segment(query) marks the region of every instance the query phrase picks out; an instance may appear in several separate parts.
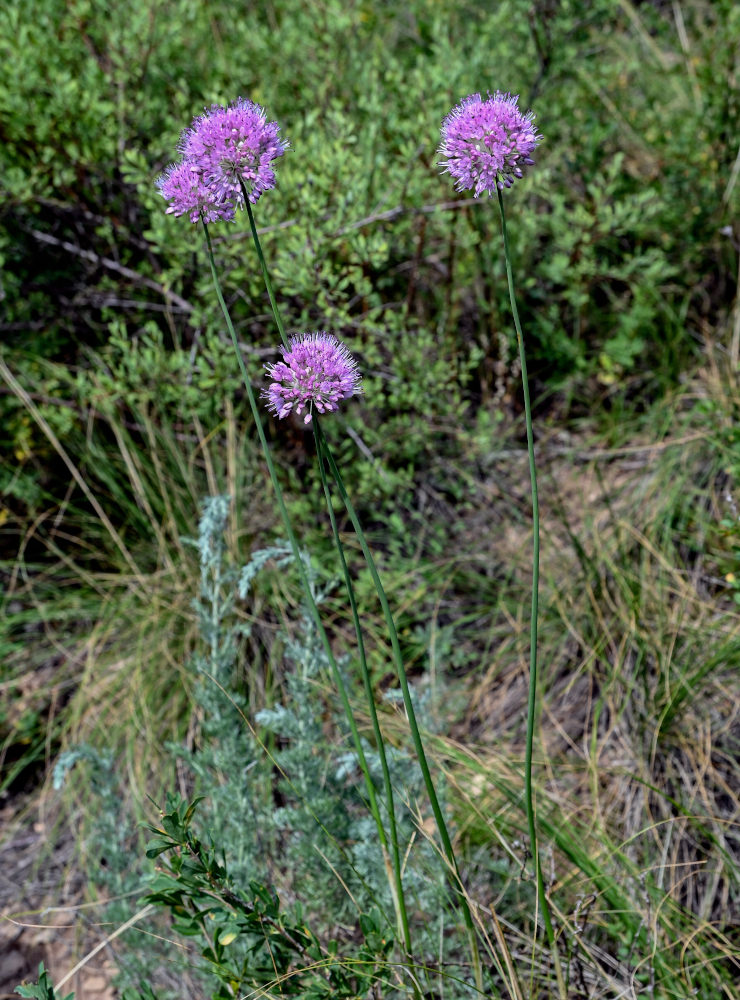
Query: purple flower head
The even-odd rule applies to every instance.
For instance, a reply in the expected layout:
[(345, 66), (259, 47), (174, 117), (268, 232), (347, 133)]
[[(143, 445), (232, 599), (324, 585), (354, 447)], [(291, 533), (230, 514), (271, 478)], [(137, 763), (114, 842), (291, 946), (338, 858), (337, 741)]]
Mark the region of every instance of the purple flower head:
[(444, 118), (441, 129), (442, 140), (438, 152), (442, 158), (439, 162), (455, 180), (456, 189), (461, 191), (473, 188), (476, 199), (484, 192), (492, 195), (497, 187), (502, 189), (510, 187), (514, 179), (523, 177), (522, 167), (534, 164), (531, 155), (542, 136), (537, 132), (533, 122), (533, 112), (522, 113), (518, 106), (518, 95), (497, 92), (484, 101), (479, 94), (468, 96)]
[(282, 347), (283, 360), (273, 365), (266, 365), (267, 376), (273, 381), (262, 393), (270, 410), (279, 418), (284, 418), (293, 411), (299, 416), (307, 408), (303, 423), (310, 424), (314, 405), (320, 413), (337, 410), (339, 401), (362, 391), (360, 384), (361, 376), (348, 349), (332, 335), (324, 332), (315, 332), (291, 338), (288, 348)]
[(183, 215), (187, 213), (192, 223), (197, 223), (202, 215), (207, 223), (221, 220), (232, 221), (235, 216), (233, 205), (226, 203), (219, 203), (214, 192), (207, 187), (197, 164), (190, 160), (185, 160), (175, 164), (171, 164), (156, 182), (157, 186), (164, 198), (170, 202), (165, 214)]
[(250, 202), (254, 205), (262, 193), (275, 186), (275, 175), (271, 166), (272, 160), (283, 155), (289, 144), (278, 137), (279, 127), (276, 122), (267, 122), (264, 110), (256, 103), (240, 98), (226, 107), (214, 105), (202, 115), (196, 118), (191, 126), (182, 133), (179, 147), (185, 159), (195, 161), (202, 172), (205, 184), (213, 192), (218, 203), (228, 202), (237, 207), (243, 207), (243, 197), (240, 182), (240, 177), (247, 190)]

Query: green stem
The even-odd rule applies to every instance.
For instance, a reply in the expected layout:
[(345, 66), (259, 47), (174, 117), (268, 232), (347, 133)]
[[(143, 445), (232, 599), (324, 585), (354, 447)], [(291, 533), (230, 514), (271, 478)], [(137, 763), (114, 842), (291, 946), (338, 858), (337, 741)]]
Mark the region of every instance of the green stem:
[(244, 182), (239, 178), (246, 207), (252, 235), (260, 265), (265, 285), (275, 321), (283, 343), (285, 347), (289, 346), (288, 340), (285, 331), (277, 306), (274, 293), (258, 235), (251, 205)]
[(545, 889), (538, 848), (532, 779), (533, 742), (537, 695), (537, 642), (540, 540), (539, 502), (538, 496), (531, 408), (524, 341), (517, 309), (502, 191), (497, 189), (502, 228), (509, 295), (519, 351), (522, 377), (528, 454), (531, 486), (533, 526), (533, 553), (532, 594), (530, 628), (530, 665), (525, 762), (525, 805), (531, 852), (535, 867), (537, 894), (553, 959), (561, 998), (567, 997), (547, 895)]
[(388, 852), (388, 844), (378, 805), (376, 794), (349, 699), (345, 683), (336, 661), (327, 635), (324, 629), (301, 553), (293, 530), (262, 423), (261, 417), (229, 312), (223, 296), (215, 264), (212, 245), (207, 224), (202, 220), (211, 272), (217, 297), (236, 352), (238, 362), (281, 516), (288, 538), (312, 619), (316, 627), (329, 662), (351, 730), (356, 752), (364, 778), (370, 807), (384, 851)]
[(398, 914), (407, 957), (411, 955), (411, 940), (402, 881), (402, 871), (393, 792), (384, 739), (379, 723), (366, 655), (354, 590), (334, 512), (324, 464), (326, 440), (318, 423), (318, 415), (314, 413), (313, 420), (319, 469), (333, 534), (343, 573), (356, 634), (362, 678), (370, 713), (382, 770), (390, 824), (391, 842)]
[(416, 717), (395, 624), (385, 592), (363, 530), (345, 487), (339, 470), (321, 429), (317, 427), (317, 434), (322, 440), (321, 448), (326, 457), (333, 477), (357, 536), (379, 598), (388, 630), (408, 721), (424, 782), (448, 863), (457, 883), (458, 895), (470, 941), (477, 988), (482, 992), (482, 972), (473, 920), (452, 844), (431, 775)]
[[(400, 923), (406, 954), (410, 956), (410, 933), (402, 881), (402, 871), (393, 793), (385, 751), (385, 746), (378, 719), (364, 651), (364, 645), (351, 582), (335, 521), (324, 470), (318, 436), (317, 437), (318, 461), (336, 544), (341, 560), (357, 635), (363, 681), (383, 772), (391, 834), (391, 845), (393, 868), (394, 897), (398, 922)], [(269, 300), (277, 327), (284, 345), (289, 346), (264, 257), (246, 187), (240, 179), (251, 231)], [(381, 829), (381, 841), (385, 860), (388, 856), (387, 843), (384, 829)]]
[[(366, 542), (364, 534), (345, 489), (340, 474), (321, 429), (317, 425), (317, 440), (321, 439), (319, 462), (323, 451), (330, 466), (334, 478), (356, 532), (376, 587), (389, 631), (406, 710), (424, 781), (448, 862), (457, 879), (463, 913), (470, 940), (477, 988), (482, 992), (482, 971), (472, 916), (449, 835), (432, 780), (417, 723), (402, 659), (395, 624), (372, 556)], [(258, 236), (245, 184), (240, 180), (252, 232), (274, 317), (284, 344), (288, 345), (283, 325), (278, 310)]]

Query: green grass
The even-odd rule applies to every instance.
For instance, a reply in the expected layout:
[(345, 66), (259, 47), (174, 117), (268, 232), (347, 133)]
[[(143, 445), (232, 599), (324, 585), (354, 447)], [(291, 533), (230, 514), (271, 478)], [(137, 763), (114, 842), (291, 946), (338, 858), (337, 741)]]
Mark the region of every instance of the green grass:
[[(733, 412), (737, 391), (716, 367), (698, 372), (682, 391), (626, 425), (618, 447), (610, 427), (574, 427), (569, 444), (543, 427), (540, 439), (544, 525), (541, 642), (543, 724), (535, 759), (543, 860), (564, 965), (571, 984), (584, 981), (597, 997), (653, 985), (657, 996), (680, 997), (695, 986), (704, 996), (731, 997), (739, 954), (728, 921), (740, 878), (737, 854), (738, 733), (735, 718), (740, 620), (732, 588), (721, 573), (736, 543), (716, 526), (725, 517), (728, 457), (722, 415)], [(547, 953), (521, 963), (531, 947), (533, 887), (519, 878), (525, 860), (521, 773), (524, 746), (528, 581), (526, 494), (520, 485), (527, 455), (513, 438), (487, 456), (478, 453), (480, 480), (459, 510), (455, 532), (427, 552), (422, 545), (404, 573), (391, 574), (394, 592), (415, 596), (400, 610), (430, 608), (426, 630), (404, 639), (417, 654), (419, 688), (428, 692), (427, 741), (435, 766), (441, 768), (469, 886), (470, 902), (499, 977), (515, 995), (535, 996), (551, 976)], [(35, 567), (17, 563), (20, 584), (8, 599), (44, 611), (47, 631), (31, 648), (54, 642), (65, 653), (70, 700), (54, 719), (55, 746), (87, 744), (113, 750), (115, 778), (133, 810), (146, 809), (145, 796), (169, 780), (165, 740), (183, 736), (195, 687), (183, 664), (198, 644), (192, 608), (199, 571), (187, 545), (178, 544), (177, 570), (140, 573), (87, 570), (52, 536), (46, 541), (58, 561)], [(293, 600), (283, 575), (266, 577), (254, 590), (254, 606), (236, 614), (253, 629), (241, 650), (250, 672), (232, 678), (253, 712), (280, 699), (287, 675), (279, 632), (293, 631)], [(148, 466), (167, 465), (170, 504), (185, 487), (175, 476), (194, 464), (171, 461), (172, 438), (160, 428)], [(349, 611), (333, 596), (327, 605), (338, 650), (351, 645)], [(404, 716), (385, 708), (381, 722), (392, 746), (409, 744)], [(75, 809), (96, 810), (87, 781), (74, 781)], [(381, 663), (383, 628), (363, 611)], [(317, 706), (334, 704), (334, 693), (320, 684), (311, 691)], [(88, 518), (83, 539), (106, 538), (105, 528)], [(271, 872), (288, 889), (296, 878), (289, 867)], [(424, 841), (430, 829), (422, 809), (416, 835)], [(215, 464), (220, 443), (214, 436), (204, 451)], [(154, 490), (146, 502), (164, 509), (163, 490)], [(481, 535), (479, 526), (501, 518), (499, 531)], [(269, 816), (270, 766), (261, 779)], [(330, 756), (341, 728), (324, 732)], [(298, 797), (310, 809), (310, 791), (304, 787)], [(44, 578), (56, 585), (42, 601)], [(316, 559), (329, 558), (329, 538)], [(216, 779), (229, 787), (229, 768)], [(396, 787), (403, 800), (407, 776)], [(35, 730), (43, 733), (43, 710)], [(208, 723), (198, 712), (196, 728)]]
[[(551, 852), (552, 897), (572, 975), (598, 976), (600, 995), (610, 995), (607, 984), (629, 990), (633, 973), (663, 996), (683, 996), (696, 986), (700, 995), (732, 997), (738, 966), (737, 942), (733, 940), (731, 900), (737, 896), (738, 731), (733, 705), (737, 697), (740, 615), (701, 540), (718, 511), (710, 506), (713, 485), (722, 479), (722, 454), (712, 449), (713, 428), (697, 426), (687, 392), (678, 403), (690, 410), (683, 419), (675, 412), (668, 435), (640, 446), (635, 439), (612, 451), (583, 441), (545, 461), (544, 497), (560, 494), (546, 531), (541, 654), (546, 686), (539, 764), (538, 816)], [(473, 691), (466, 730), (483, 746), (454, 748), (450, 770), (461, 796), (468, 837), (478, 847), (504, 834), (514, 863), (524, 860), (511, 843), (522, 836), (517, 762), (523, 753), (525, 615), (522, 608), (515, 622), (500, 623), (493, 644), (498, 653)], [(690, 392), (707, 390), (700, 378)]]

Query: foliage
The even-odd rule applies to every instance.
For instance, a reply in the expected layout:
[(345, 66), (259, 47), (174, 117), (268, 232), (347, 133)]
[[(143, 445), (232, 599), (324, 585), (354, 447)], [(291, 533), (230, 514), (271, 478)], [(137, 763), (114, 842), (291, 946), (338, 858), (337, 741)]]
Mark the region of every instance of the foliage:
[[(61, 998), (58, 998), (43, 962), (41, 962), (38, 971), (38, 983), (28, 986), (22, 985), (17, 987), (14, 992), (18, 994), (22, 997), (31, 998), (35, 998), (35, 1000), (61, 1000)], [(69, 993), (62, 999), (65, 1000), (73, 1000), (75, 994)]]
[(191, 804), (170, 798), (159, 827), (151, 827), (154, 836), (147, 849), (148, 858), (169, 854), (152, 881), (147, 901), (170, 910), (175, 918), (173, 929), (180, 934), (201, 939), (202, 955), (222, 985), (212, 993), (213, 1000), (227, 1000), (249, 988), (256, 990), (276, 986), (283, 996), (352, 998), (366, 993), (376, 979), (378, 964), (392, 947), (393, 941), (382, 929), (384, 923), (368, 911), (360, 916), (361, 942), (352, 942), (350, 959), (339, 956), (337, 940), (324, 945), (300, 918), (300, 910), (292, 917), (283, 912), (276, 893), (252, 878), (248, 891), (234, 886), (228, 876), (221, 852), (204, 844), (191, 830), (197, 798)]
[[(97, 3), (42, 0), (30, 20), (15, 0), (1, 14), (3, 142), (0, 147), (6, 194), (0, 215), (6, 342), (31, 355), (77, 361), (77, 344), (162, 337), (181, 370), (195, 342), (213, 352), (221, 329), (194, 227), (166, 216), (152, 180), (172, 156), (177, 135), (205, 103), (233, 98), (233, 79), (280, 121), (293, 149), (279, 164), (279, 188), (259, 204), (258, 221), (290, 330), (328, 328), (342, 333), (359, 356), (367, 379), (364, 423), (351, 422), (386, 479), (359, 472), (367, 501), (410, 488), (414, 472), (445, 443), (444, 428), (462, 419), (514, 359), (496, 228), (487, 202), (456, 201), (434, 166), (439, 119), (464, 92), (499, 86), (523, 92), (522, 105), (535, 107), (545, 137), (536, 172), (511, 195), (516, 272), (528, 274), (521, 310), (540, 376), (550, 389), (566, 376), (614, 383), (630, 372), (649, 382), (674, 380), (692, 345), (683, 320), (717, 317), (729, 301), (735, 274), (734, 252), (719, 230), (731, 219), (738, 192), (730, 173), (739, 112), (732, 95), (734, 45), (740, 26), (734, 3), (682, 4), (681, 26), (665, 11), (598, 0), (586, 7), (510, 0), (493, 8), (416, 0), (401, 12), (383, 3), (284, 0), (234, 17), (229, 5), (159, 0), (112, 13)], [(274, 344), (257, 268), (229, 226), (219, 232), (217, 248), (239, 334), (247, 344)], [(11, 442), (23, 443), (23, 428), (11, 417)], [(305, 39), (317, 33), (321, 42), (305, 60)], [(54, 59), (39, 64), (40, 50), (54, 51)], [(534, 201), (535, 210), (517, 214), (516, 206)]]

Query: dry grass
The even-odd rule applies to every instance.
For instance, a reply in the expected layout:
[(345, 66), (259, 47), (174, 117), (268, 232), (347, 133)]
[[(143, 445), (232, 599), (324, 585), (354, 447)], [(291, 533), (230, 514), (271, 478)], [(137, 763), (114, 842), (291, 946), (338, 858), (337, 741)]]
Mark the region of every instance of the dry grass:
[[(737, 389), (710, 364), (662, 417), (662, 432), (645, 425), (618, 449), (542, 436), (539, 455), (544, 520), (540, 633), (541, 725), (536, 766), (544, 862), (572, 997), (690, 996), (731, 998), (738, 966), (740, 913), (740, 616), (720, 570), (714, 543), (731, 483), (722, 435), (730, 430)], [(455, 551), (426, 568), (422, 549), (398, 587), (407, 591), (406, 608), (429, 600), (431, 583), (439, 583), (430, 627), (429, 678), (444, 691), (446, 710), (465, 697), (466, 709), (452, 731), (440, 714), (442, 736), (428, 737), (454, 799), (461, 856), (468, 859), (471, 899), (492, 964), (511, 996), (545, 996), (551, 973), (547, 953), (532, 946), (532, 887), (527, 874), (521, 782), (527, 693), (529, 543), (525, 454), (512, 446), (481, 461), (482, 475), (452, 543)], [(184, 442), (146, 436), (151, 458), (144, 463), (121, 427), (113, 434), (136, 505), (157, 523), (155, 568), (142, 550), (128, 549), (137, 571), (98, 574), (75, 555), (93, 542), (63, 534), (51, 513), (32, 528), (56, 556), (47, 576), (95, 597), (83, 606), (69, 602), (74, 629), (47, 615), (35, 568), (18, 558), (11, 598), (38, 613), (30, 646), (43, 646), (48, 656), (16, 679), (29, 704), (63, 706), (64, 726), (46, 746), (48, 762), (60, 745), (84, 742), (117, 747), (130, 790), (141, 802), (162, 778), (162, 743), (189, 722), (184, 661), (195, 639), (190, 602), (198, 589), (197, 560), (181, 542), (183, 516), (195, 518), (200, 488), (245, 490), (237, 474), (243, 452), (231, 413), (220, 437), (193, 433), (190, 458), (173, 458)], [(260, 596), (251, 612), (253, 661), (260, 662), (274, 642), (275, 614)], [(270, 524), (252, 486), (249, 531), (255, 534)], [(236, 518), (227, 543), (236, 561), (248, 535)], [(403, 718), (390, 717), (385, 726), (394, 742), (407, 737)], [(456, 512), (430, 491), (430, 514), (453, 517)], [(450, 656), (465, 657), (464, 676), (449, 681)], [(291, 596), (276, 589), (273, 594), (281, 619)], [(709, 400), (718, 418), (697, 414), (696, 403)], [(171, 490), (174, 465), (186, 489)], [(346, 632), (336, 605), (335, 636)], [(82, 819), (90, 804), (80, 801), (78, 817)], [(226, 476), (216, 472), (226, 453)]]
[[(712, 428), (694, 429), (688, 400), (719, 390), (704, 372), (680, 401), (671, 430), (662, 439), (613, 451), (564, 448), (543, 442), (539, 448), (545, 513), (540, 642), (542, 681), (538, 808), (562, 946), (575, 996), (688, 996), (695, 987), (701, 996), (732, 997), (740, 966), (740, 617), (706, 542), (722, 513), (718, 487), (727, 477)], [(459, 803), (463, 835), (524, 868), (520, 768), (523, 757), (527, 691), (527, 607), (525, 597), (491, 622), (490, 654), (470, 681), (469, 707), (454, 744), (440, 744)], [(502, 545), (516, 568), (514, 578), (526, 586), (528, 550), (526, 531), (511, 529), (490, 542), (499, 557)], [(523, 955), (532, 943), (511, 927), (511, 952)]]

